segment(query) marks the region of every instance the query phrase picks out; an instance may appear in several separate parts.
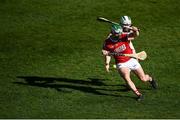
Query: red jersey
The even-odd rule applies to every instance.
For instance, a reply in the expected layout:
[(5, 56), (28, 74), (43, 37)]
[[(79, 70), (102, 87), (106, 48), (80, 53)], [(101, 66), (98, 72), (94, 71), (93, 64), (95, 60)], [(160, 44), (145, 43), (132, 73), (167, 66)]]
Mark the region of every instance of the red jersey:
[[(114, 52), (122, 54), (132, 54), (133, 52), (129, 45), (130, 41), (128, 41), (128, 34), (123, 34), (125, 33), (121, 34), (119, 37), (119, 40), (116, 42), (114, 42), (110, 39), (112, 39), (111, 37), (107, 38), (104, 43), (103, 49), (111, 52)], [(122, 56), (114, 55), (114, 56), (116, 63), (122, 63), (127, 62), (130, 58), (131, 57)]]

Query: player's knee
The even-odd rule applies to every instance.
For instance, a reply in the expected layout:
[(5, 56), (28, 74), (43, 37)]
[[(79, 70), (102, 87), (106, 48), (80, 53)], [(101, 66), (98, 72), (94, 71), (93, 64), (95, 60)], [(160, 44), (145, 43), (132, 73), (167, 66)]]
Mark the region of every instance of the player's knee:
[(120, 76), (124, 78), (128, 77), (128, 74), (124, 72), (119, 72)]
[(141, 81), (146, 82), (147, 81), (146, 76), (142, 76), (140, 77)]
[(124, 79), (127, 81), (131, 81), (130, 76), (128, 75), (124, 75)]
[(126, 80), (126, 81), (131, 77), (129, 75), (121, 73), (120, 76)]

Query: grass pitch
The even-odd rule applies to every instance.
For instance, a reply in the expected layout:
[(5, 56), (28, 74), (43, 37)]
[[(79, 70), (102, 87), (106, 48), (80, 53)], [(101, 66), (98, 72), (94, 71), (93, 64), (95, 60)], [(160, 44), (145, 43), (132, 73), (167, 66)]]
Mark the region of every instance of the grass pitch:
[[(0, 0), (0, 22), (1, 26), (0, 35), (0, 96), (0, 118), (111, 118), (180, 118), (180, 109), (179, 60), (180, 16), (180, 0), (111, 0), (113, 1), (105, 0)], [(133, 80), (142, 93), (145, 95), (145, 100), (141, 102), (137, 102), (133, 93), (125, 89), (124, 83), (116, 71), (112, 69), (108, 75), (104, 70), (103, 61), (101, 54), (102, 43), (110, 30), (110, 25), (96, 21), (97, 16), (102, 16), (117, 22), (122, 15), (130, 15), (134, 25), (141, 29), (140, 36), (133, 42), (137, 51), (145, 50), (148, 55), (148, 59), (140, 63), (146, 72), (151, 74), (156, 77), (160, 88), (157, 91), (151, 90), (150, 86), (139, 81), (136, 77), (132, 75)]]

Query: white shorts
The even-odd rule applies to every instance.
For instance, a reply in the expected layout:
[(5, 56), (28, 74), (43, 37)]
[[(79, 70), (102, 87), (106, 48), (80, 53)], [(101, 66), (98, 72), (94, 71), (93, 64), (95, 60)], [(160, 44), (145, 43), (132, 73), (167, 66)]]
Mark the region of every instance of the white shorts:
[(125, 67), (129, 68), (131, 70), (135, 70), (141, 67), (141, 66), (137, 60), (133, 58), (130, 59), (130, 60), (124, 63), (118, 63), (116, 66), (117, 70), (118, 69)]

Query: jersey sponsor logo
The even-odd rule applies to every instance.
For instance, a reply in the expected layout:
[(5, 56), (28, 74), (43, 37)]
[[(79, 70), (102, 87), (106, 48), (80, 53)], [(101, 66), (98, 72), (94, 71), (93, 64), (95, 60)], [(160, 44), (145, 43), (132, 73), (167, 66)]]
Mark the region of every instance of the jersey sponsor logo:
[(117, 52), (123, 52), (126, 48), (125, 44), (124, 44), (120, 46), (113, 51)]

